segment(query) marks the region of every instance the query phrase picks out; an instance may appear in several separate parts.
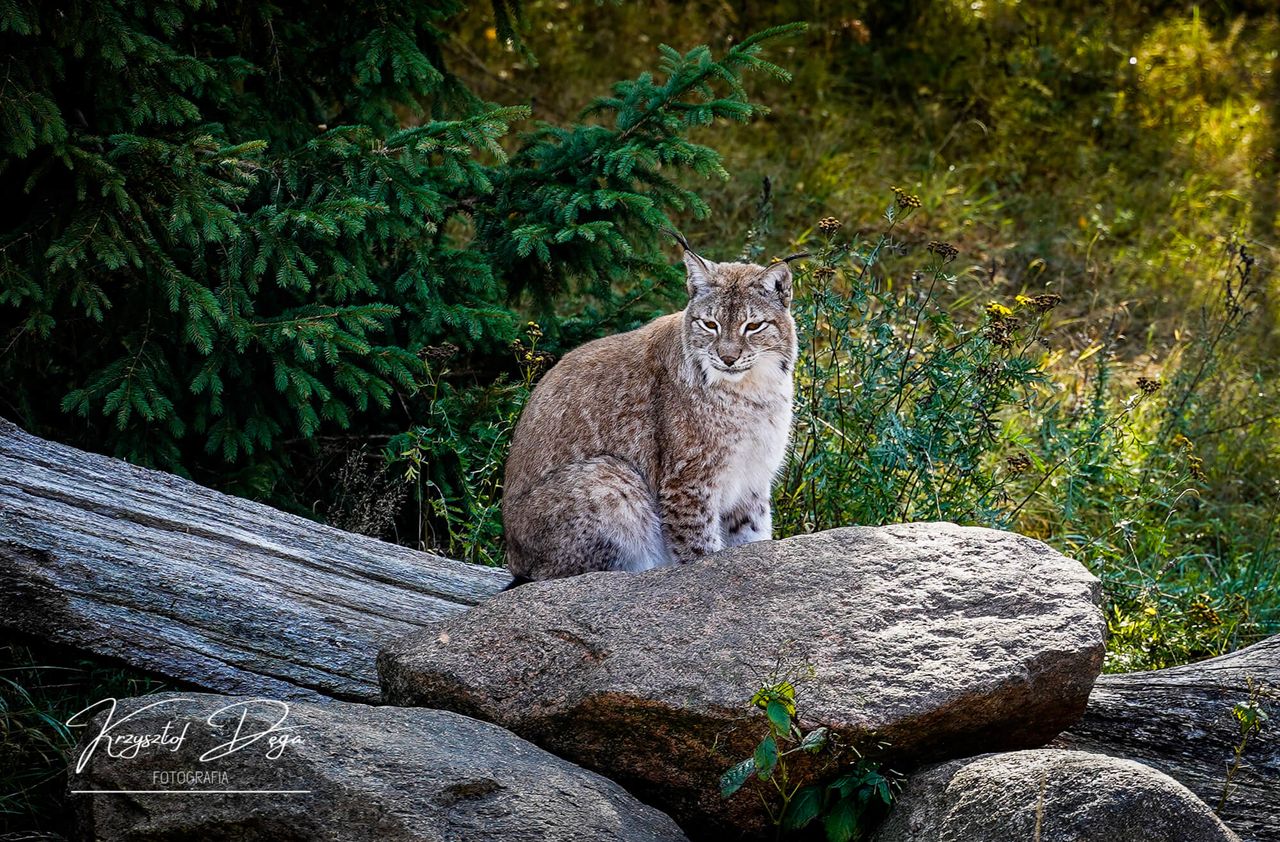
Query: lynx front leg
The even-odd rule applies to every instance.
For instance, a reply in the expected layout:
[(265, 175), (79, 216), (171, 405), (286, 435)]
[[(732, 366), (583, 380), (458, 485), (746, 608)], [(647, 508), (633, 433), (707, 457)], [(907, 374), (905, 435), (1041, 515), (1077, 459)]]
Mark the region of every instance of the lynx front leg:
[(772, 522), (770, 505), (767, 496), (757, 493), (752, 493), (724, 512), (721, 518), (721, 528), (724, 546), (731, 547), (757, 541), (770, 540), (772, 536)]
[(660, 490), (663, 530), (672, 553), (678, 563), (687, 563), (705, 555), (719, 551), (724, 546), (717, 513), (709, 490), (689, 488), (687, 484), (669, 480)]

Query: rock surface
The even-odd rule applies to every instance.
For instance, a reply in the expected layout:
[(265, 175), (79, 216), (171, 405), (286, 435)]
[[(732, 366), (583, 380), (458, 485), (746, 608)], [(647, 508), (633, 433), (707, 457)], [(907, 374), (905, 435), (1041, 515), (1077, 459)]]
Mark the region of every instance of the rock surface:
[[(675, 842), (686, 839), (669, 817), (637, 801), (612, 782), (555, 757), (497, 727), (448, 712), (342, 703), (289, 703), (286, 720), (256, 743), (248, 738), (273, 726), (284, 712), (279, 703), (216, 695), (173, 694), (123, 700), (108, 726), (106, 712), (94, 717), (73, 757), (68, 781), (81, 838), (111, 840), (245, 840), (249, 842), (344, 842), (420, 840), (435, 842), (514, 842), (600, 840), (626, 842)], [(239, 735), (241, 748), (227, 755), (202, 761), (200, 756), (233, 738), (242, 712), (237, 702), (250, 702)], [(301, 790), (306, 792), (239, 794), (154, 794), (156, 790)], [(171, 742), (147, 746), (129, 758), (129, 736), (166, 734)], [(98, 741), (80, 773), (75, 764), (105, 726), (114, 742)], [(73, 794), (78, 790), (150, 790), (142, 794)], [(269, 740), (301, 739), (275, 749)], [(185, 730), (185, 737), (174, 752), (172, 739)]]
[(385, 695), (394, 704), (447, 708), (500, 724), (565, 758), (601, 772), (674, 816), (689, 833), (717, 839), (762, 836), (768, 819), (752, 786), (730, 800), (720, 798), (718, 776), (750, 753), (766, 729), (762, 714), (748, 705), (753, 693), (778, 675), (812, 667), (812, 677), (798, 685), (799, 716), (807, 726), (828, 725), (840, 741), (872, 751), (881, 742), (887, 764), (897, 767), (990, 751), (1040, 746), (1079, 717), (1101, 665), (1104, 623), (1097, 605), (1098, 583), (1083, 567), (1037, 541), (1007, 533), (945, 524), (913, 524), (879, 528), (851, 528), (740, 547), (690, 565), (638, 574), (600, 573), (522, 586), (388, 647), (378, 659)]
[(1250, 700), (1250, 682), (1265, 695), (1257, 700), (1271, 717), (1262, 729), (1250, 736), (1226, 800), (1219, 812), (1225, 823), (1248, 842), (1280, 842), (1280, 729), (1274, 724), (1280, 720), (1280, 638), (1280, 634), (1223, 656), (1162, 670), (1100, 676), (1082, 719), (1054, 742), (1058, 746), (1135, 759), (1170, 775), (1208, 803), (1217, 807), (1224, 791), (1226, 772), (1240, 741), (1240, 726), (1233, 713), (1236, 704)]
[(1137, 762), (1082, 752), (1046, 749), (988, 755), (945, 763), (916, 773), (909, 779), (886, 823), (872, 836), (872, 842), (1005, 842), (1009, 840), (1037, 840), (1041, 842), (1238, 842), (1238, 838), (1193, 793), (1163, 773)]

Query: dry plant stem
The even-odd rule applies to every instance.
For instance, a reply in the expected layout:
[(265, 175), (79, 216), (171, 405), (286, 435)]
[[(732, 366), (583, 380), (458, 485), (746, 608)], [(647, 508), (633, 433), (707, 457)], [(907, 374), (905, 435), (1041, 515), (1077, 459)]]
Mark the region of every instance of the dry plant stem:
[[(1240, 728), (1241, 736), (1240, 740), (1233, 748), (1233, 758), (1228, 768), (1221, 795), (1214, 809), (1216, 813), (1221, 813), (1232, 790), (1232, 783), (1238, 774), (1243, 761), (1243, 755), (1251, 736), (1262, 728), (1262, 719), (1255, 719), (1247, 723), (1240, 720)], [(1267, 693), (1251, 674), (1246, 678), (1248, 689), (1248, 704), (1256, 706)]]
[[(835, 351), (837, 339), (833, 322), (829, 318), (827, 322), (828, 334), (828, 344), (831, 349), (831, 359), (835, 376), (835, 392), (839, 417), (844, 417), (845, 411), (844, 398), (841, 377), (842, 362), (839, 356)], [(842, 435), (839, 440), (839, 453), (842, 460), (845, 456), (845, 439)], [(826, 285), (824, 281), (824, 290)]]
[[(1227, 265), (1227, 285), (1224, 306), (1224, 317), (1219, 324), (1216, 332), (1206, 347), (1197, 371), (1184, 389), (1177, 405), (1169, 409), (1169, 419), (1178, 417), (1205, 375), (1211, 362), (1216, 358), (1217, 348), (1221, 341), (1241, 323), (1248, 313), (1239, 302), (1251, 294), (1250, 284), (1252, 277), (1253, 262), (1251, 258), (1246, 259), (1242, 250), (1240, 254), (1241, 263), (1237, 264), (1235, 255), (1229, 253)], [(1241, 276), (1241, 285), (1233, 290), (1229, 275), (1234, 268)], [(1203, 320), (1208, 321), (1207, 314)]]
[[(912, 474), (909, 474), (909, 482), (899, 496), (897, 507), (900, 511), (899, 519), (906, 520), (909, 515), (911, 495), (920, 477), (919, 469), (913, 469)], [(949, 415), (959, 403), (962, 398), (962, 389), (956, 388), (950, 401), (944, 408), (943, 415)], [(968, 374), (961, 382), (962, 387), (972, 381), (973, 374)], [(944, 480), (953, 470), (956, 463), (952, 462), (944, 475)], [(979, 396), (979, 402), (992, 392), (989, 388)]]
[(922, 318), (924, 309), (932, 299), (935, 288), (941, 273), (941, 266), (939, 270), (934, 272), (928, 289), (925, 294), (920, 300), (912, 322), (912, 327), (904, 357), (904, 364), (901, 371), (897, 391), (897, 400), (895, 406), (895, 412), (900, 412), (903, 402), (907, 372), (919, 326)]
[(1139, 396), (1116, 417), (1093, 432), (1088, 440), (1079, 445), (1052, 466), (1044, 474), (1037, 483), (1019, 503), (1010, 514), (1010, 518), (1016, 517), (1026, 505), (1052, 476), (1083, 449), (1096, 443), (1103, 432), (1116, 429), (1121, 421), (1128, 417), (1136, 407), (1145, 402), (1145, 396)]

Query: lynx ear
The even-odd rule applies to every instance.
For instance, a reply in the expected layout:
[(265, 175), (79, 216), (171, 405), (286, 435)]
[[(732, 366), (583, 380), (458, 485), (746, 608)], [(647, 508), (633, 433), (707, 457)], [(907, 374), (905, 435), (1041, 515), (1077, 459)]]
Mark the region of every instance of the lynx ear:
[(688, 295), (690, 300), (708, 291), (713, 286), (712, 277), (717, 267), (715, 263), (706, 260), (692, 251), (686, 248), (683, 255), (687, 275), (686, 280)]
[(775, 299), (785, 308), (789, 308), (792, 301), (793, 279), (789, 264), (785, 261), (779, 261), (768, 266), (759, 278), (766, 294)]

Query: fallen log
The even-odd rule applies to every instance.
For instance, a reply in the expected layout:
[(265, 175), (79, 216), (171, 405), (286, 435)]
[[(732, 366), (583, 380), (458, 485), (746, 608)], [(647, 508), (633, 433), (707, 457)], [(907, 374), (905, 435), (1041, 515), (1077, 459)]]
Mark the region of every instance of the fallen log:
[(430, 622), (458, 613), (501, 590), (511, 579), (504, 571), (470, 565), (341, 531), (246, 500), (230, 497), (181, 478), (39, 439), (0, 418), (0, 627), (123, 661), (209, 691), (287, 699), (381, 700), (375, 664), (379, 649)]
[[(1163, 670), (1101, 676), (1092, 692), (1083, 718), (1056, 741), (1060, 746), (1128, 758), (1148, 764), (1173, 777), (1214, 808), (1220, 803), (1241, 732), (1233, 711), (1235, 704), (1249, 700), (1249, 680), (1280, 693), (1280, 634), (1226, 655), (1197, 663)], [(1219, 817), (1245, 840), (1280, 842), (1280, 706), (1273, 696), (1269, 705), (1273, 716), (1248, 741)]]

